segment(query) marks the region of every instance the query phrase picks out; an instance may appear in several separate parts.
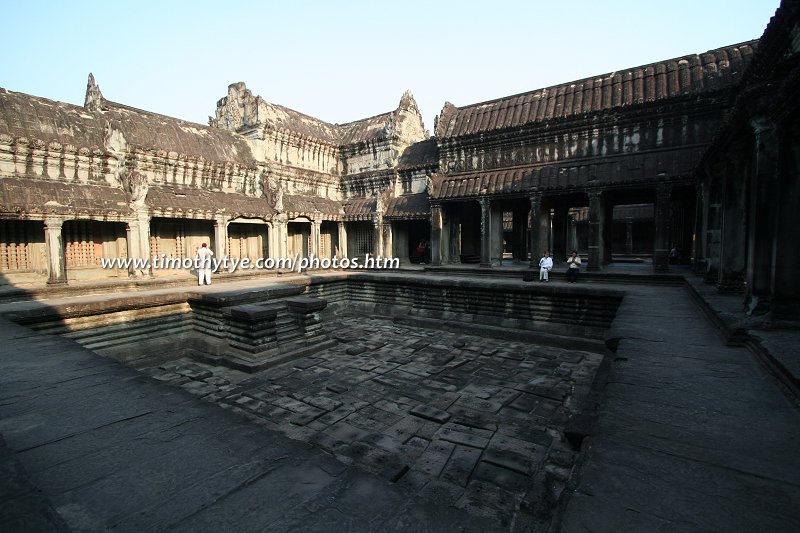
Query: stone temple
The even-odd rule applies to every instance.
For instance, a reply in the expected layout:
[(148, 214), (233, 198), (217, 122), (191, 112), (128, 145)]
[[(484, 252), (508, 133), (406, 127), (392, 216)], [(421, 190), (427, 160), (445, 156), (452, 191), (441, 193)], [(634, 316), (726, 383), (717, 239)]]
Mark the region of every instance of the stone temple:
[[(242, 81), (230, 85), (205, 126), (109, 101), (90, 73), (83, 107), (0, 88), (0, 335), (6, 348), (0, 359), (0, 529), (12, 531), (122, 530), (265, 531), (800, 531), (800, 365), (800, 252), (795, 239), (800, 186), (800, 3), (784, 0), (761, 38), (470, 105), (445, 103), (429, 134), (410, 91), (386, 114), (334, 125), (255, 96)], [(113, 259), (192, 259), (203, 242), (221, 259), (397, 257), (400, 269), (216, 271), (213, 286), (198, 288), (186, 269), (160, 269), (144, 262), (105, 264)], [(572, 249), (584, 260), (578, 284), (564, 284), (565, 260)], [(549, 251), (556, 261), (549, 283), (538, 283), (539, 258)]]

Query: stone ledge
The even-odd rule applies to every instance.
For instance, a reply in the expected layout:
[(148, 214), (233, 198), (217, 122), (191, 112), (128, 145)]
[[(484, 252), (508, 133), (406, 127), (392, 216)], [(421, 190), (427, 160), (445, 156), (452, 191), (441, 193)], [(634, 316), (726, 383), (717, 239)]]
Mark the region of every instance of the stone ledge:
[(747, 347), (767, 370), (777, 378), (796, 402), (800, 402), (800, 364), (797, 353), (797, 347), (800, 343), (800, 330), (792, 329), (770, 330), (757, 328), (765, 326), (764, 322), (757, 319), (750, 319), (742, 312), (740, 316), (733, 312), (735, 305), (724, 305), (734, 299), (740, 299), (740, 296), (722, 295), (714, 294), (714, 298), (709, 298), (702, 289), (707, 286), (699, 278), (685, 277), (685, 286), (690, 295), (713, 324), (728, 345)]

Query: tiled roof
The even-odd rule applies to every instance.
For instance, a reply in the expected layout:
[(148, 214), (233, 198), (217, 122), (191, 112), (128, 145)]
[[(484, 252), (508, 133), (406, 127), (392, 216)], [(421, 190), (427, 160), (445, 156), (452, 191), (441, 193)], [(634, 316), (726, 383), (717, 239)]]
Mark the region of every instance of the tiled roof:
[(222, 163), (231, 162), (254, 168), (256, 164), (246, 139), (224, 130), (187, 122), (179, 119), (141, 110), (104, 100), (105, 110), (101, 112), (93, 112), (82, 107), (15, 92), (0, 89), (0, 133), (7, 133), (15, 137), (35, 138), (46, 142), (57, 141), (64, 145), (70, 144), (78, 148), (104, 148), (107, 125), (111, 125), (122, 133), (128, 146), (148, 150), (163, 150), (196, 157), (202, 157), (208, 161)]
[(588, 113), (593, 113), (620, 107), (713, 91), (730, 87), (739, 82), (758, 42), (750, 41), (698, 54), (689, 55), (638, 67), (601, 75), (486, 102), (461, 107), (445, 104), (436, 126), (436, 136), (441, 137), (454, 137), (541, 122)]
[(235, 193), (228, 193), (191, 188), (151, 186), (148, 191), (145, 202), (147, 206), (151, 208), (156, 216), (170, 216), (185, 215), (190, 213), (201, 214), (205, 216), (221, 213), (234, 218), (242, 216), (247, 217), (270, 218), (274, 212), (265, 197), (252, 197)]
[(428, 219), (430, 215), (430, 206), (427, 193), (421, 193), (391, 198), (387, 203), (385, 218), (392, 219)]
[(388, 112), (379, 115), (336, 126), (338, 130), (341, 145), (351, 145), (369, 141), (386, 139), (387, 135), (387, 126), (390, 120), (392, 113)]
[(108, 186), (71, 183), (53, 180), (14, 178), (2, 178), (0, 182), (0, 214), (14, 216), (22, 214), (99, 215), (105, 216), (115, 212), (120, 215), (130, 215), (129, 201), (126, 193), (121, 189)]
[(427, 167), (437, 165), (439, 161), (439, 150), (435, 139), (428, 139), (413, 144), (407, 147), (401, 155), (398, 162), (397, 170), (407, 170)]
[(264, 121), (268, 125), (274, 129), (292, 131), (304, 136), (329, 144), (335, 145), (339, 145), (339, 133), (336, 126), (316, 118), (277, 104), (266, 103), (267, 111), (267, 115), (264, 117), (259, 116), (259, 119)]
[(171, 151), (220, 163), (231, 162), (240, 164), (247, 167), (255, 167), (256, 163), (248, 143), (244, 138), (231, 132), (217, 128), (213, 128), (142, 110), (105, 100), (108, 108), (101, 113), (103, 118), (122, 132), (127, 143), (138, 148)]
[(532, 168), (519, 168), (515, 169), (453, 175), (437, 175), (433, 177), (433, 193), (432, 197), (437, 199), (454, 198), (514, 192), (525, 192), (531, 185), (530, 177), (532, 172)]
[(0, 133), (7, 133), (14, 137), (36, 138), (46, 142), (56, 141), (64, 145), (70, 144), (78, 148), (85, 147), (89, 148), (104, 146), (105, 125), (96, 120), (95, 116), (82, 107), (10, 91), (0, 88)]
[(368, 141), (385, 139), (388, 126), (392, 113), (389, 112), (344, 124), (332, 124), (280, 105), (265, 102), (267, 115), (259, 117), (265, 124), (274, 129), (291, 131), (312, 139), (335, 146), (346, 146)]
[(312, 215), (315, 213), (320, 213), (330, 219), (339, 219), (342, 214), (342, 207), (340, 202), (324, 198), (310, 196), (294, 195), (285, 195), (283, 199), (285, 211), (295, 216), (300, 215)]
[(621, 155), (600, 160), (586, 160), (573, 162), (559, 162), (541, 165), (447, 175), (439, 174), (433, 176), (433, 199), (450, 199), (501, 194), (523, 194), (535, 189), (542, 191), (557, 191), (589, 186), (604, 186), (637, 183), (652, 183), (657, 180), (687, 179), (691, 177), (703, 153), (703, 147), (694, 146), (663, 152), (651, 152), (634, 155)]
[(348, 200), (342, 203), (344, 210), (345, 218), (352, 220), (366, 220), (371, 219), (372, 215), (376, 212), (376, 197), (367, 197)]

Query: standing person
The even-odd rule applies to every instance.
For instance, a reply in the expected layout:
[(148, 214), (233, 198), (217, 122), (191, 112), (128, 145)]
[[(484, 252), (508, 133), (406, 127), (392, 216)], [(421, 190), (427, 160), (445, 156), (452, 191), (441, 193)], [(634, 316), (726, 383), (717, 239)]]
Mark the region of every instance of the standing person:
[(567, 260), (568, 267), (567, 272), (567, 278), (568, 282), (573, 283), (577, 281), (578, 274), (580, 270), (581, 259), (578, 256), (576, 250), (573, 250), (571, 256)]
[(197, 253), (196, 258), (198, 277), (198, 285), (203, 285), (205, 280), (205, 284), (210, 285), (211, 283), (211, 279), (212, 263), (211, 259), (214, 254), (208, 247), (205, 241), (198, 250)]
[(548, 252), (545, 252), (544, 256), (540, 260), (539, 264), (540, 268), (540, 281), (549, 282), (549, 273), (553, 266), (553, 261)]

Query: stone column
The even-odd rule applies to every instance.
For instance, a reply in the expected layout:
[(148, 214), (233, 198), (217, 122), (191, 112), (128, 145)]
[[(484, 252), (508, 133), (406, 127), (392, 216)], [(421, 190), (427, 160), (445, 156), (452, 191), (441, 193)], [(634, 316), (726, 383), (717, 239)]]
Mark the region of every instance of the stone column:
[(532, 192), (529, 197), (530, 205), (530, 209), (531, 229), (529, 237), (530, 243), (530, 268), (538, 268), (538, 263), (544, 252), (541, 248), (541, 237), (542, 233), (541, 216), (541, 193), (537, 192)]
[(399, 258), (403, 265), (411, 263), (409, 254), (410, 246), (416, 247), (418, 243), (410, 243), (409, 223), (404, 221), (395, 221), (390, 223), (392, 227), (390, 241), (391, 243), (389, 256)]
[(513, 211), (513, 219), (512, 223), (513, 237), (512, 250), (514, 263), (519, 263), (527, 260), (527, 242), (528, 224), (528, 209), (524, 209), (516, 205)]
[(50, 217), (45, 219), (44, 223), (45, 227), (45, 240), (48, 257), (48, 284), (63, 284), (67, 283), (67, 279), (64, 249), (64, 242), (62, 234), (62, 228), (64, 220), (60, 218)]
[(612, 262), (613, 256), (613, 234), (612, 230), (614, 217), (613, 218), (614, 206), (608, 194), (604, 194), (602, 204), (603, 202), (603, 217), (601, 227), (601, 233), (603, 245), (602, 266), (607, 266)]
[(552, 222), (552, 243), (554, 263), (557, 265), (566, 262), (568, 254), (572, 251), (567, 249), (568, 211), (568, 207), (555, 207)]
[(707, 212), (708, 208), (706, 198), (707, 185), (705, 179), (698, 184), (696, 192), (696, 209), (695, 232), (693, 274), (702, 275), (706, 272), (706, 259), (705, 255), (706, 243), (706, 234)]
[(497, 201), (492, 202), (491, 199), (489, 203), (490, 209), (490, 242), (491, 264), (500, 266), (502, 261), (504, 249), (503, 229), (503, 211), (501, 203)]
[(286, 257), (288, 253), (288, 219), (286, 214), (282, 213), (278, 213), (273, 218), (273, 224), (274, 242), (273, 249), (274, 257), (277, 258)]
[(227, 250), (228, 227), (229, 217), (219, 216), (214, 218), (214, 253), (216, 259), (221, 260), (225, 257)]
[(670, 206), (671, 184), (667, 183), (658, 183), (656, 190), (655, 215), (655, 228), (653, 262), (653, 269), (657, 272), (669, 272), (668, 258), (669, 252), (668, 246)]
[(777, 245), (777, 208), (781, 201), (779, 188), (778, 155), (778, 138), (773, 123), (763, 119), (754, 119), (751, 123), (754, 131), (756, 145), (754, 167), (751, 177), (748, 229), (747, 290), (748, 314), (761, 314), (770, 310), (774, 288), (774, 271), (775, 265), (773, 260)]
[(321, 243), (321, 219), (314, 219), (311, 223), (311, 248), (310, 252), (313, 257), (320, 257)]
[(633, 254), (633, 237), (632, 233), (633, 223), (632, 219), (628, 219), (625, 221), (626, 227), (625, 248), (626, 254), (631, 255)]
[(382, 255), (383, 247), (383, 223), (382, 216), (380, 213), (373, 216), (373, 248), (372, 253), (374, 256), (378, 256)]
[(723, 183), (720, 252), (720, 264), (717, 288), (719, 293), (743, 293), (745, 278), (746, 234), (745, 183), (747, 178), (746, 163), (740, 156), (748, 151), (746, 147), (741, 147), (741, 151), (737, 150), (727, 161)]
[(388, 221), (382, 225), (383, 231), (383, 247), (382, 254), (384, 258), (393, 257), (393, 223), (390, 221)]
[(589, 200), (589, 222), (588, 259), (589, 263), (587, 269), (589, 271), (601, 271), (604, 263), (604, 250), (605, 252), (604, 235), (605, 211), (603, 203), (602, 190), (588, 190)]
[(445, 263), (460, 263), (461, 244), (460, 240), (461, 222), (461, 207), (456, 208), (456, 206), (451, 205), (447, 210), (446, 232), (443, 235), (443, 256), (442, 261)]
[(481, 239), (481, 243), (480, 266), (487, 268), (491, 266), (491, 223), (490, 202), (488, 198), (482, 198), (479, 200), (481, 209), (481, 229), (480, 233)]
[(442, 206), (439, 204), (431, 204), (431, 236), (430, 240), (431, 254), (431, 264), (434, 266), (440, 266), (442, 262)]
[(775, 247), (775, 257), (773, 285), (774, 289), (771, 316), (776, 320), (791, 320), (796, 326), (800, 320), (800, 248), (797, 244), (796, 236), (798, 215), (798, 206), (800, 206), (800, 188), (797, 183), (800, 175), (800, 125), (796, 122), (787, 122), (778, 132), (780, 143), (780, 170), (777, 186), (779, 190), (779, 200), (775, 215), (776, 232), (773, 240)]
[(704, 252), (705, 262), (705, 271), (703, 272), (706, 284), (717, 284), (719, 275), (721, 214), (722, 190), (721, 180), (717, 172), (713, 172), (709, 176), (709, 182), (706, 213), (705, 228), (705, 248)]
[(345, 225), (344, 221), (340, 221), (337, 223), (338, 237), (338, 249), (336, 253), (339, 258), (347, 257), (347, 234)]
[[(127, 246), (128, 257), (132, 259), (141, 259), (145, 260), (150, 258), (150, 218), (148, 214), (144, 212), (140, 212), (135, 219), (129, 221), (126, 228)], [(142, 268), (136, 268), (132, 262), (128, 270), (129, 277), (139, 278), (152, 276), (152, 263), (148, 269)]]

